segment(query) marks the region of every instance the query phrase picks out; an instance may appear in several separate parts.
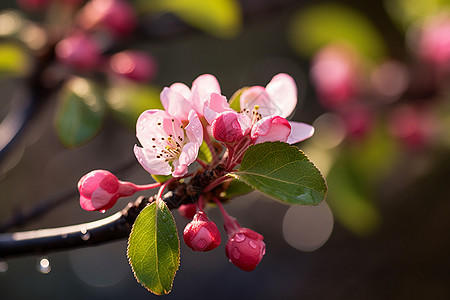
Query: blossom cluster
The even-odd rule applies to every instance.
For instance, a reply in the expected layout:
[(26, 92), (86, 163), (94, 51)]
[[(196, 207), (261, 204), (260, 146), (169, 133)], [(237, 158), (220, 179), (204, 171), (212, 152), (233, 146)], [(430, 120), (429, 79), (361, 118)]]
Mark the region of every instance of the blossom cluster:
[[(107, 171), (97, 170), (86, 175), (79, 181), (80, 203), (85, 210), (103, 210), (111, 208), (119, 197), (132, 195), (135, 191), (161, 187), (156, 199), (161, 199), (162, 192), (168, 183), (191, 177), (191, 181), (199, 181), (198, 178), (208, 178), (196, 195), (193, 203), (184, 204), (179, 207), (180, 214), (192, 220), (186, 226), (183, 233), (183, 238), (187, 246), (196, 251), (209, 251), (218, 247), (221, 241), (220, 233), (215, 223), (209, 220), (205, 212), (205, 207), (208, 202), (215, 202), (221, 211), (224, 221), (224, 228), (228, 236), (225, 252), (230, 261), (243, 270), (250, 271), (256, 268), (265, 253), (266, 248), (262, 235), (248, 228), (242, 228), (236, 220), (227, 214), (219, 198), (209, 192), (230, 178), (225, 176), (240, 164), (246, 150), (252, 145), (269, 141), (279, 141), (293, 144), (308, 138), (313, 134), (314, 128), (310, 125), (285, 119), (295, 110), (297, 102), (297, 87), (293, 78), (285, 73), (275, 75), (266, 87), (256, 86), (243, 88), (232, 101), (239, 101), (239, 110), (232, 108), (226, 97), (222, 95), (218, 80), (213, 75), (207, 74), (199, 76), (190, 87), (182, 83), (175, 83), (163, 89), (160, 96), (164, 109), (149, 109), (139, 116), (136, 126), (136, 135), (140, 145), (134, 145), (134, 153), (141, 166), (152, 175), (170, 175), (169, 180), (164, 183), (158, 183), (142, 186), (120, 181)], [(212, 159), (206, 161), (199, 159), (200, 148), (203, 144), (210, 150)], [(189, 168), (195, 162), (199, 163), (199, 170), (189, 173)], [(208, 176), (198, 177), (202, 172)]]

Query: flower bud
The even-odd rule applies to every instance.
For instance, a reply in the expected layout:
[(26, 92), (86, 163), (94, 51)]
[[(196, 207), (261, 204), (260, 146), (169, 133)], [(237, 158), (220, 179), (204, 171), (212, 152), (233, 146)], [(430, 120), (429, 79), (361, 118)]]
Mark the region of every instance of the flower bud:
[(187, 224), (184, 230), (183, 238), (187, 246), (191, 248), (194, 251), (200, 251), (204, 252), (212, 250), (217, 247), (220, 243), (221, 239), (219, 231), (215, 223), (211, 221), (209, 221), (204, 211), (200, 210), (196, 214), (191, 222)]
[(250, 119), (243, 115), (232, 111), (226, 111), (219, 114), (213, 121), (211, 125), (211, 132), (214, 138), (218, 141), (223, 143), (227, 145), (231, 145), (236, 143), (240, 141), (243, 137), (249, 133), (251, 126)]
[(142, 82), (152, 80), (155, 76), (157, 67), (154, 59), (148, 53), (139, 51), (124, 51), (118, 53), (111, 57), (110, 62), (110, 66), (112, 71), (116, 74), (123, 77), (131, 80), (136, 81)]
[(87, 3), (81, 11), (80, 13), (78, 23), (84, 28), (89, 30), (93, 29), (102, 28), (107, 30), (118, 36), (125, 36), (131, 33), (137, 25), (137, 18), (133, 8), (127, 1), (117, 0), (94, 0)]
[(95, 41), (86, 35), (82, 33), (76, 33), (60, 41), (56, 46), (55, 50), (57, 58), (62, 62), (70, 66), (83, 70), (92, 70), (96, 68), (99, 64), (101, 60), (101, 55), (99, 47)]
[(184, 205), (180, 205), (180, 206), (178, 209), (179, 214), (184, 217), (190, 220), (194, 217), (197, 211), (197, 205), (195, 204), (182, 204)]
[(112, 208), (120, 197), (125, 196), (130, 196), (136, 192), (136, 187), (133, 183), (119, 181), (113, 174), (105, 170), (95, 170), (83, 176), (78, 183), (78, 188), (80, 195), (80, 206), (87, 211), (103, 211)]
[(225, 222), (225, 230), (227, 231), (229, 238), (225, 248), (226, 254), (230, 261), (232, 263), (244, 271), (253, 271), (262, 259), (265, 252), (265, 244), (263, 241), (263, 236), (252, 230), (247, 228), (243, 228), (233, 219), (232, 219)]

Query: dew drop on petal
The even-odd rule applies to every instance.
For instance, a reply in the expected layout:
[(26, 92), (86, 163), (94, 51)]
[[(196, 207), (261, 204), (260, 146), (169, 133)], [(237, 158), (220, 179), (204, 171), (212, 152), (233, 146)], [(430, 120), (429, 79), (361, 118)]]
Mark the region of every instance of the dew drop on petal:
[(37, 269), (40, 273), (45, 274), (46, 274), (50, 273), (51, 269), (51, 266), (49, 261), (47, 257), (44, 257), (40, 258), (37, 265)]
[(257, 247), (257, 245), (252, 239), (249, 243), (250, 247), (254, 249), (258, 248)]
[(0, 273), (5, 273), (8, 269), (8, 263), (5, 261), (0, 261)]
[(237, 242), (243, 242), (245, 239), (245, 235), (242, 233), (238, 233), (234, 236), (234, 240)]

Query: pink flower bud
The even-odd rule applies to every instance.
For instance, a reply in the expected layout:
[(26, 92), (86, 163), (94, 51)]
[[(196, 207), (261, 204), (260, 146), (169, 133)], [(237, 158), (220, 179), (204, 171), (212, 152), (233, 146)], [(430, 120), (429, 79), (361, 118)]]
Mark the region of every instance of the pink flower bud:
[(110, 64), (111, 70), (116, 74), (131, 80), (143, 82), (144, 81), (148, 81), (153, 79), (156, 73), (157, 68), (156, 61), (148, 53), (139, 51), (125, 51), (118, 53), (111, 57)]
[(112, 208), (120, 197), (133, 195), (137, 190), (136, 186), (132, 183), (119, 181), (113, 174), (105, 170), (95, 170), (83, 176), (78, 183), (78, 188), (80, 195), (80, 206), (87, 211), (103, 211)]
[(101, 60), (101, 55), (99, 47), (95, 41), (83, 33), (76, 33), (60, 41), (56, 46), (55, 50), (57, 58), (62, 62), (70, 66), (83, 70), (92, 70), (96, 68), (99, 64)]
[(131, 33), (134, 29), (137, 22), (137, 18), (133, 8), (127, 1), (115, 0), (94, 0), (87, 3), (80, 13), (78, 22), (83, 28), (88, 29), (103, 28), (108, 30), (118, 36), (124, 36)]
[(211, 125), (211, 132), (213, 136), (216, 140), (225, 144), (226, 145), (231, 145), (236, 143), (240, 141), (245, 135), (249, 134), (251, 127), (251, 120), (246, 116), (242, 114), (237, 113), (233, 111), (225, 111), (216, 116)]
[(191, 222), (187, 224), (184, 230), (183, 238), (187, 246), (191, 248), (192, 250), (206, 252), (215, 249), (220, 243), (221, 239), (219, 231), (215, 223), (211, 221), (209, 221), (204, 211), (200, 210), (196, 214)]
[(233, 264), (245, 271), (253, 271), (262, 259), (265, 252), (265, 244), (263, 241), (263, 236), (256, 232), (250, 229), (241, 227), (234, 218), (229, 218), (225, 223), (225, 229), (229, 237), (225, 250), (226, 251), (226, 255)]
[(190, 220), (194, 217), (197, 211), (197, 205), (195, 204), (182, 204), (184, 205), (180, 205), (180, 206), (178, 209), (179, 214), (184, 217)]

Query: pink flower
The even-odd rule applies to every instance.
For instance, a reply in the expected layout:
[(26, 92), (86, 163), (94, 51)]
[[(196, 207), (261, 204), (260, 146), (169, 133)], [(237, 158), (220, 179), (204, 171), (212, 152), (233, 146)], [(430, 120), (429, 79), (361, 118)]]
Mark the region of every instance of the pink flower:
[(153, 79), (156, 73), (157, 65), (155, 60), (148, 53), (141, 51), (135, 51), (129, 50), (120, 52), (112, 56), (110, 60), (110, 66), (112, 71), (116, 74), (125, 78), (132, 80), (141, 82), (146, 81)]
[(200, 251), (204, 252), (212, 250), (216, 248), (220, 244), (221, 240), (220, 234), (216, 224), (208, 219), (204, 211), (200, 210), (196, 214), (191, 222), (187, 224), (184, 230), (183, 238), (187, 246), (191, 248), (194, 251)]
[(174, 83), (169, 88), (165, 87), (161, 93), (161, 101), (166, 111), (170, 111), (173, 116), (177, 118), (182, 122), (186, 120), (191, 109), (194, 109), (200, 118), (203, 116), (204, 105), (212, 93), (220, 95), (220, 86), (216, 78), (213, 75), (205, 74), (198, 77), (193, 83), (191, 89), (183, 83)]
[(180, 121), (166, 112), (161, 110), (147, 110), (140, 115), (137, 122), (137, 137), (143, 147), (134, 146), (135, 155), (141, 165), (150, 173), (154, 175), (167, 175), (171, 174), (175, 177), (181, 177), (187, 173), (189, 165), (196, 160), (199, 148), (203, 139), (203, 129), (200, 121), (197, 115), (194, 111), (190, 112), (188, 118), (189, 123), (185, 128)]
[(119, 198), (129, 196), (135, 193), (138, 189), (133, 183), (119, 181), (113, 174), (105, 170), (95, 170), (83, 176), (78, 183), (78, 188), (80, 195), (80, 206), (87, 211), (101, 211), (109, 209), (114, 206)]
[[(240, 98), (241, 115), (245, 116), (248, 121), (244, 121), (243, 118), (239, 118), (240, 125), (250, 124), (249, 127), (253, 143), (259, 143), (265, 141), (281, 141), (291, 143), (297, 143), (312, 136), (314, 132), (314, 128), (308, 124), (297, 122), (289, 122), (284, 118), (291, 114), (297, 103), (297, 88), (295, 82), (291, 76), (282, 73), (273, 77), (273, 78), (265, 88), (260, 86), (254, 86), (249, 88), (243, 92)], [(211, 94), (209, 98), (205, 103), (204, 112), (205, 119), (212, 125), (213, 122), (219, 115), (223, 122), (227, 121), (223, 117), (233, 111), (227, 102), (218, 95)], [(235, 127), (225, 125), (220, 126), (225, 130), (234, 131)], [(241, 128), (243, 132), (247, 128)], [(226, 132), (222, 132), (222, 136), (226, 134)]]
[(57, 58), (62, 62), (78, 69), (85, 70), (92, 70), (98, 67), (102, 59), (100, 49), (96, 41), (91, 38), (85, 34), (80, 32), (71, 35), (60, 41), (56, 46), (55, 50)]
[(78, 22), (83, 28), (87, 29), (104, 28), (116, 35), (121, 36), (125, 36), (133, 31), (137, 23), (137, 17), (131, 4), (126, 1), (118, 0), (93, 0), (88, 2), (80, 12)]
[(226, 255), (233, 264), (245, 271), (251, 271), (255, 269), (264, 256), (266, 247), (263, 241), (263, 236), (256, 232), (248, 228), (242, 228), (233, 217), (228, 217), (225, 221), (224, 226), (229, 238), (225, 249)]
[(228, 147), (235, 145), (237, 143), (250, 133), (251, 123), (249, 119), (245, 116), (234, 111), (227, 111), (218, 115), (213, 121), (211, 125), (211, 132), (213, 136), (217, 141), (221, 142)]

